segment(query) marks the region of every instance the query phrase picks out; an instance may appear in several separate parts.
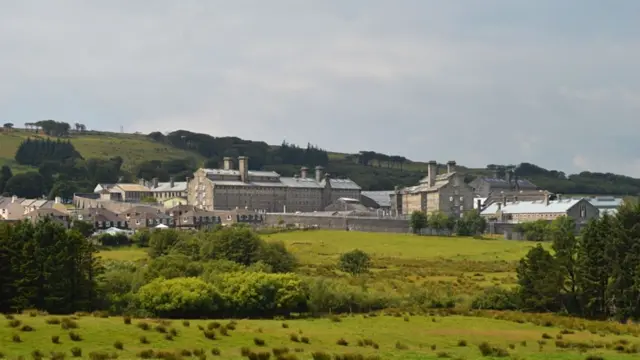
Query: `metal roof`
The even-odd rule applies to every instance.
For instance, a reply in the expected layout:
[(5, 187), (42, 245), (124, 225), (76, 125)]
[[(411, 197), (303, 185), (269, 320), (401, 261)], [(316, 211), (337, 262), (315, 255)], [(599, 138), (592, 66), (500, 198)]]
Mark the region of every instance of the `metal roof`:
[(187, 182), (175, 182), (173, 183), (173, 187), (171, 186), (171, 182), (160, 182), (162, 183), (158, 183), (158, 187), (150, 189), (154, 192), (182, 192), (187, 191)]
[[(500, 211), (506, 214), (520, 214), (543, 213), (565, 213), (575, 205), (584, 200), (585, 199), (564, 199), (562, 200), (552, 200), (546, 205), (544, 200), (536, 201), (529, 201), (507, 202), (506, 205), (502, 205)], [(498, 203), (496, 202), (489, 205), (485, 210), (481, 211), (483, 215), (492, 215), (498, 212)]]
[(588, 201), (593, 205), (598, 208), (616, 208), (622, 205), (623, 201), (623, 199), (621, 198), (609, 197), (598, 197), (594, 198), (588, 198), (587, 201)]
[(299, 188), (321, 188), (324, 187), (313, 178), (306, 178), (294, 177), (296, 178), (288, 177), (283, 177), (279, 179), (285, 186)]
[(376, 203), (381, 207), (391, 207), (391, 197), (394, 193), (394, 191), (362, 191), (360, 196), (364, 196), (370, 199)]

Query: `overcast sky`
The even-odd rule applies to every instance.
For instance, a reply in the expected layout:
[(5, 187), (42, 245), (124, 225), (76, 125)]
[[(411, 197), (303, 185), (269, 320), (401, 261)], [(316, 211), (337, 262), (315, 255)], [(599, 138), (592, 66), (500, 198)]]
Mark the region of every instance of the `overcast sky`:
[(44, 119), (84, 123), (91, 129), (151, 132), (184, 129), (220, 136), (230, 135), (277, 144), (285, 140), (303, 145), (310, 142), (330, 150), (348, 152), (367, 150), (402, 155), (414, 160), (456, 160), (462, 165), (480, 167), (490, 163), (531, 163), (572, 173), (585, 170), (617, 172), (640, 177), (640, 0), (553, 0), (385, 0), (146, 0), (55, 0), (0, 0), (0, 121), (18, 124)]

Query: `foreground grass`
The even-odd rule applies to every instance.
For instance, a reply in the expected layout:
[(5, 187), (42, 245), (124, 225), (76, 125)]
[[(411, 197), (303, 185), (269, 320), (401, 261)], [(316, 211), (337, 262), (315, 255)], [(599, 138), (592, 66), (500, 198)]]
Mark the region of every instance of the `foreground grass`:
[[(640, 342), (636, 337), (608, 334), (598, 335), (582, 331), (559, 335), (563, 329), (487, 318), (456, 316), (413, 316), (399, 315), (377, 316), (361, 315), (327, 319), (295, 320), (238, 320), (234, 330), (229, 330), (229, 336), (222, 335), (220, 329), (214, 329), (215, 339), (205, 338), (204, 331), (213, 320), (191, 320), (186, 324), (179, 320), (167, 321), (134, 319), (128, 326), (121, 317), (104, 318), (87, 316), (73, 316), (78, 328), (65, 331), (50, 315), (20, 315), (15, 317), (21, 324), (17, 327), (10, 327), (8, 319), (0, 328), (0, 350), (6, 358), (30, 357), (36, 349), (47, 356), (52, 352), (62, 352), (70, 359), (72, 347), (82, 348), (82, 358), (89, 358), (91, 352), (116, 353), (120, 359), (136, 359), (140, 352), (149, 349), (178, 353), (202, 350), (207, 358), (240, 359), (241, 348), (247, 347), (256, 352), (270, 352), (275, 348), (286, 348), (296, 356), (291, 359), (311, 359), (313, 352), (323, 351), (329, 354), (357, 353), (367, 356), (377, 355), (381, 359), (431, 359), (447, 357), (462, 359), (476, 359), (483, 358), (477, 345), (484, 342), (508, 352), (511, 358), (528, 359), (585, 359), (588, 354), (600, 354), (607, 359), (633, 359), (634, 354), (623, 354), (615, 349), (616, 344), (624, 344), (625, 350)], [(581, 351), (556, 347), (556, 336), (560, 336), (564, 344), (586, 344), (593, 348)], [(69, 331), (80, 335), (81, 341), (71, 341)], [(24, 324), (32, 327), (34, 331), (19, 331)], [(173, 328), (177, 333), (170, 341), (166, 338)], [(149, 324), (149, 330), (140, 329), (141, 323)], [(59, 344), (51, 342), (54, 335), (59, 337)], [(16, 335), (20, 337), (21, 343), (11, 340)], [(122, 350), (115, 347), (116, 341), (122, 343)], [(219, 356), (211, 355), (214, 348), (220, 352)], [(344, 339), (347, 345), (338, 345), (339, 339)], [(223, 327), (230, 321), (218, 321)], [(141, 337), (145, 337), (148, 343), (141, 343)], [(371, 345), (362, 347), (364, 341)]]
[[(62, 140), (69, 139), (76, 149), (85, 159), (92, 158), (110, 158), (117, 155), (123, 158), (123, 168), (131, 169), (142, 161), (193, 158), (200, 162), (203, 158), (196, 154), (155, 142), (141, 134), (129, 134), (98, 132), (88, 132), (83, 134), (74, 133), (68, 138), (62, 138)], [(0, 165), (9, 164), (14, 170), (15, 163), (13, 159), (21, 142), (28, 138), (47, 138), (49, 137), (24, 130), (16, 129), (10, 132), (0, 132)], [(23, 167), (17, 167), (18, 173), (29, 168)], [(51, 137), (52, 141), (58, 138)]]

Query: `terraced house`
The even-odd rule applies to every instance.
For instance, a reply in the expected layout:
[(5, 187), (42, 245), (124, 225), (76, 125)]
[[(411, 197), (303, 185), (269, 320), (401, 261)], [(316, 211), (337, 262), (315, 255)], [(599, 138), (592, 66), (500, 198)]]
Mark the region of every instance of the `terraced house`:
[(283, 177), (274, 171), (259, 171), (249, 170), (249, 159), (245, 157), (238, 157), (238, 169), (233, 168), (232, 159), (227, 157), (224, 161), (224, 169), (209, 169), (201, 168), (194, 173), (194, 177), (188, 184), (188, 203), (204, 210), (223, 210), (244, 209), (268, 212), (301, 212), (322, 211), (326, 207), (341, 198), (350, 198), (359, 199), (361, 189), (356, 183), (349, 179), (332, 179), (320, 165), (316, 167), (314, 176), (309, 176), (309, 169), (305, 167), (301, 168), (300, 174), (293, 177)]

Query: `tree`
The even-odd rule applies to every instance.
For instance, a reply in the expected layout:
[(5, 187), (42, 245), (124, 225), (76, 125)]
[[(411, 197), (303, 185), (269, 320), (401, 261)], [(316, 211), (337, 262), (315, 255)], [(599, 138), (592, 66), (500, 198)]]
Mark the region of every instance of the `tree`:
[(78, 191), (78, 188), (74, 182), (70, 181), (56, 181), (53, 185), (49, 194), (48, 198), (52, 200), (58, 197), (62, 198), (62, 199), (67, 201), (73, 199), (74, 194)]
[(440, 211), (436, 211), (431, 214), (428, 218), (428, 224), (430, 228), (434, 230), (438, 233), (442, 230), (452, 228), (453, 223), (453, 219), (450, 219), (448, 215)]
[(9, 123), (4, 123), (3, 127), (7, 130), (9, 130), (13, 129), (14, 125), (13, 123), (7, 122)]
[(469, 211), (464, 213), (462, 218), (458, 219), (456, 222), (456, 233), (461, 236), (471, 236), (484, 233), (487, 225), (486, 219), (481, 216), (480, 215), (479, 211), (474, 209), (475, 210)]
[(409, 222), (410, 226), (414, 233), (420, 233), (422, 229), (426, 228), (428, 225), (428, 221), (426, 213), (425, 213), (421, 211), (415, 211), (411, 214)]
[(4, 193), (4, 191), (6, 184), (13, 175), (11, 169), (7, 166), (5, 165), (4, 164), (0, 170), (0, 194)]
[(356, 275), (368, 272), (371, 265), (371, 260), (369, 255), (363, 251), (356, 248), (355, 250), (342, 254), (340, 258), (338, 266), (343, 271), (351, 274)]
[(565, 308), (568, 312), (573, 313), (579, 312), (578, 292), (577, 281), (577, 265), (576, 265), (578, 249), (578, 242), (575, 233), (576, 225), (574, 220), (566, 216), (561, 216), (553, 221), (549, 230), (555, 260), (563, 277), (562, 291), (567, 295), (567, 301), (564, 302)]
[(610, 300), (607, 293), (612, 273), (612, 251), (610, 238), (613, 232), (613, 219), (605, 213), (600, 219), (596, 219), (589, 222), (583, 232), (580, 241), (576, 259), (577, 267), (577, 281), (580, 292), (580, 301), (583, 315), (592, 318), (607, 318), (611, 315), (608, 306)]
[(297, 260), (293, 254), (287, 250), (283, 242), (265, 242), (260, 251), (260, 261), (261, 261), (270, 267), (273, 272), (280, 273), (293, 272), (297, 266)]
[(94, 233), (95, 230), (92, 224), (85, 221), (79, 220), (74, 220), (72, 223), (71, 229), (78, 231), (80, 234), (86, 238), (90, 236)]
[(520, 260), (517, 270), (519, 289), (519, 294), (523, 310), (528, 311), (557, 311), (560, 307), (561, 295), (560, 291), (564, 280), (557, 263), (551, 254), (539, 244), (529, 251), (524, 258)]
[(212, 232), (201, 249), (201, 257), (204, 259), (226, 259), (247, 266), (261, 260), (261, 252), (263, 245), (262, 241), (256, 233), (251, 228), (244, 226), (231, 226)]
[(27, 172), (12, 176), (6, 183), (3, 191), (20, 197), (31, 198), (39, 198), (45, 193), (44, 180), (40, 174), (36, 172)]

